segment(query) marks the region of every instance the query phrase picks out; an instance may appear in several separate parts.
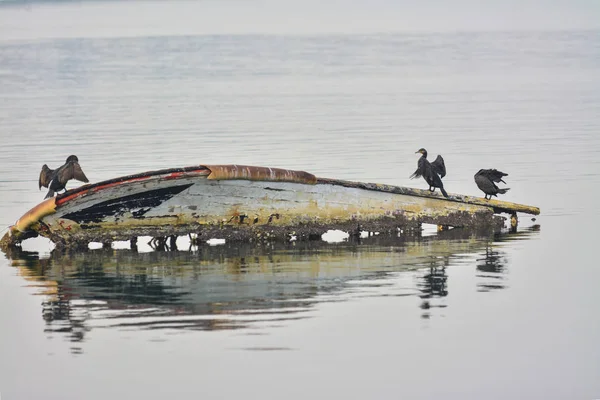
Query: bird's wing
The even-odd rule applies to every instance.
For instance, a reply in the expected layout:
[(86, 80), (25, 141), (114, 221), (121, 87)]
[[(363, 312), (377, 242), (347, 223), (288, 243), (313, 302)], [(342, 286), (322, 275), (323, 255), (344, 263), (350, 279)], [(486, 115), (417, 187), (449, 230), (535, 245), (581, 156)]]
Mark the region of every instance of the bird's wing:
[(87, 183), (89, 181), (82, 170), (78, 162), (69, 162), (65, 167), (60, 170), (58, 174), (58, 178), (61, 183), (65, 183), (71, 179), (75, 179), (79, 181)]
[(39, 189), (41, 189), (41, 187), (46, 187), (50, 184), (52, 175), (54, 171), (54, 170), (50, 169), (45, 163), (42, 167), (39, 177)]
[(494, 182), (501, 182), (505, 183), (502, 178), (505, 176), (508, 176), (508, 174), (502, 172), (495, 169), (491, 169), (488, 175), (490, 179)]
[[(442, 188), (443, 184), (441, 178), (443, 175), (440, 176), (440, 171), (436, 167), (431, 164), (430, 164), (425, 173), (424, 172), (425, 177), (430, 179), (428, 180), (432, 181), (427, 183), (429, 183), (436, 187)], [(444, 173), (445, 175), (445, 170)]]
[(443, 178), (446, 174), (446, 170), (444, 160), (441, 155), (438, 155), (436, 159), (430, 164), (433, 168), (433, 170)]
[(412, 179), (418, 178), (423, 176), (425, 173), (427, 164), (428, 164), (427, 160), (423, 157), (420, 157), (418, 161), (416, 171), (409, 177)]
[(422, 176), (421, 172), (419, 168), (417, 168), (417, 169), (411, 176), (410, 174), (410, 179), (413, 179), (418, 178)]
[(494, 189), (495, 185), (488, 175), (484, 172), (488, 170), (482, 170), (475, 175), (475, 181), (477, 185), (482, 191), (486, 192)]

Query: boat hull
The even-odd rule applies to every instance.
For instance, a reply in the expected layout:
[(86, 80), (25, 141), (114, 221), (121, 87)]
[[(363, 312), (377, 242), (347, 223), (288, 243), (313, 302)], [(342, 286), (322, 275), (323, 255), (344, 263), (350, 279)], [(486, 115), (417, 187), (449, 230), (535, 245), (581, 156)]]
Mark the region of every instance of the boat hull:
[(495, 212), (537, 212), (534, 208), (503, 202), (453, 195), (449, 198), (425, 190), (317, 178), (302, 171), (275, 170), (258, 167), (212, 166), (154, 172), (82, 187), (45, 201), (24, 215), (11, 229), (12, 237), (25, 236), (33, 232), (49, 238), (56, 243), (80, 243), (128, 240), (141, 236), (163, 237), (193, 233), (209, 237), (242, 240), (263, 239), (273, 237), (288, 238), (292, 235), (300, 239), (320, 235), (331, 228), (351, 231), (364, 230), (378, 232), (419, 228), (421, 223), (431, 223), (443, 226), (470, 226), (502, 228), (505, 220)]

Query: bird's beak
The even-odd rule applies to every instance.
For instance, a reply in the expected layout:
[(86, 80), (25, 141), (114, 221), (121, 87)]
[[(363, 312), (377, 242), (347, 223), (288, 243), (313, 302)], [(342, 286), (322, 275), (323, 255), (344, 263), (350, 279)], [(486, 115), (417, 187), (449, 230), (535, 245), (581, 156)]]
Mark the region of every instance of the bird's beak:
[(420, 151), (416, 151), (415, 154), (422, 153)]

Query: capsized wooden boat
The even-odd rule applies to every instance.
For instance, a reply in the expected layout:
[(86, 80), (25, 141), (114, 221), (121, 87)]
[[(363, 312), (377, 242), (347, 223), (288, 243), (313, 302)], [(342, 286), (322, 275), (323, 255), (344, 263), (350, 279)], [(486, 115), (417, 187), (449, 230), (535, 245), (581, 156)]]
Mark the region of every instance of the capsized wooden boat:
[(299, 239), (318, 237), (329, 229), (339, 229), (351, 232), (359, 231), (386, 232), (419, 228), (421, 223), (436, 224), (441, 227), (488, 227), (498, 230), (503, 227), (505, 218), (497, 214), (505, 213), (511, 215), (515, 225), (517, 212), (539, 215), (539, 208), (496, 200), (453, 194), (446, 199), (440, 194), (422, 190), (388, 185), (319, 178), (307, 172), (263, 167), (235, 165), (202, 165), (146, 172), (82, 186), (41, 202), (18, 220), (2, 239), (2, 247), (18, 244), (24, 239), (40, 235), (48, 238), (60, 246), (86, 245), (90, 242), (106, 242), (135, 239), (140, 236), (163, 238), (194, 233), (207, 238), (223, 238), (231, 240), (248, 240), (295, 237)]

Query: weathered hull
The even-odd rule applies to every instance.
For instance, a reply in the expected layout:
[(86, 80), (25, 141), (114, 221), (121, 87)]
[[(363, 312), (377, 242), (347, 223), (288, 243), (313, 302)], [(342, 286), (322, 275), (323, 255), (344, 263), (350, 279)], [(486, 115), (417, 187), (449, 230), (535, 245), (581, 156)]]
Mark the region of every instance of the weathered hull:
[(502, 227), (505, 219), (494, 214), (501, 211), (515, 215), (517, 211), (538, 214), (540, 209), (505, 202), (455, 195), (447, 199), (436, 193), (400, 187), (316, 178), (304, 172), (254, 167), (228, 166), (203, 166), (151, 172), (84, 186), (45, 201), (26, 214), (10, 229), (8, 242), (39, 234), (47, 237), (58, 244), (101, 242), (131, 239), (140, 236), (162, 237), (194, 233), (209, 237), (243, 240), (295, 235), (299, 239), (321, 234), (329, 229), (381, 231), (416, 228), (422, 223), (430, 223), (446, 226), (485, 226), (497, 229)]

